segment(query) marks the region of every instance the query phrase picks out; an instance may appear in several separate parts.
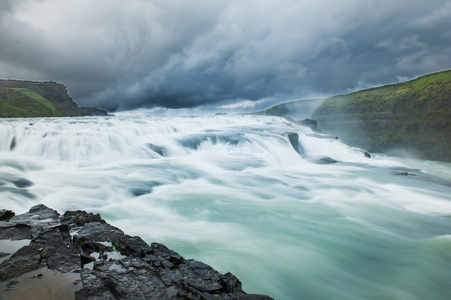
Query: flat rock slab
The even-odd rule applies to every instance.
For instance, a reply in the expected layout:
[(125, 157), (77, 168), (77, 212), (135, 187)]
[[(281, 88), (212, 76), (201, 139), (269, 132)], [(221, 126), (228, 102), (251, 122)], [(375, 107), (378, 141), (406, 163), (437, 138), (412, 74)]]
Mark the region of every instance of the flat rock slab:
[(0, 299), (116, 299), (272, 299), (266, 295), (247, 294), (243, 291), (240, 281), (231, 273), (221, 274), (208, 265), (198, 261), (184, 258), (176, 252), (169, 249), (164, 244), (154, 243), (149, 245), (139, 237), (126, 235), (119, 229), (108, 224), (98, 215), (81, 211), (68, 211), (63, 215), (43, 205), (37, 205), (24, 214), (15, 216), (12, 211), (0, 210)]

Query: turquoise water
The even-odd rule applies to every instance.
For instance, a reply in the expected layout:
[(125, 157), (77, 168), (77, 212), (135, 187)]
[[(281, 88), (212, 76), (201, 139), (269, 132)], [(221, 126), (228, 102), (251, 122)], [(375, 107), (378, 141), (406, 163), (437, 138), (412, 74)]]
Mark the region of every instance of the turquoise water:
[[(184, 257), (202, 260), (224, 273), (230, 271), (239, 277), (246, 292), (267, 294), (277, 299), (448, 299), (451, 278), (451, 164), (398, 158), (381, 155), (366, 158), (360, 149), (351, 148), (325, 136), (315, 134), (309, 129), (276, 117), (243, 116), (189, 117), (142, 117), (119, 116), (105, 118), (1, 120), (0, 128), (0, 207), (23, 212), (39, 202), (62, 212), (69, 209), (83, 209), (101, 213), (106, 220), (131, 235), (139, 235), (149, 242), (158, 241), (181, 253)], [(292, 147), (287, 136), (287, 132), (296, 132), (306, 153), (302, 158)], [(24, 178), (31, 181), (33, 186), (18, 188), (11, 178)], [(317, 164), (318, 159), (325, 156), (338, 160), (336, 164)], [(155, 146), (164, 148), (165, 157), (155, 151)], [(11, 149), (13, 138), (16, 145)]]

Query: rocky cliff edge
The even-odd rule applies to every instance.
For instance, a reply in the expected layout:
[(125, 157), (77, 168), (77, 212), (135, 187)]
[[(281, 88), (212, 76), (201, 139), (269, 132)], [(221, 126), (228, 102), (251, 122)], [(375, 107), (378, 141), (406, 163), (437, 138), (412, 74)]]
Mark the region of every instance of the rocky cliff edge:
[(158, 243), (147, 244), (140, 237), (126, 235), (119, 229), (108, 224), (97, 214), (88, 213), (84, 211), (68, 211), (63, 215), (43, 205), (38, 205), (31, 208), (27, 213), (16, 215), (12, 211), (0, 210), (0, 299), (87, 299), (93, 300), (102, 299), (259, 299), (272, 299), (268, 296), (246, 294), (242, 289), (240, 281), (231, 273), (221, 274), (208, 265), (198, 261), (184, 258), (177, 253)]

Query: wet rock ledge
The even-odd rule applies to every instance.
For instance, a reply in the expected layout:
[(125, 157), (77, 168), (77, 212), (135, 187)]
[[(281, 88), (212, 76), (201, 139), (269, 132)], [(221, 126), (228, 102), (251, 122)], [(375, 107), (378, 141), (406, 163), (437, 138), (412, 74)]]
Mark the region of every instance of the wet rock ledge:
[(126, 235), (119, 229), (108, 224), (97, 214), (88, 213), (84, 211), (68, 211), (63, 215), (43, 205), (33, 206), (27, 213), (16, 216), (12, 211), (0, 210), (0, 299), (151, 299), (272, 299), (268, 296), (247, 294), (242, 290), (240, 281), (231, 273), (221, 274), (208, 265), (192, 259), (185, 259), (177, 253), (158, 243), (147, 244), (139, 237)]

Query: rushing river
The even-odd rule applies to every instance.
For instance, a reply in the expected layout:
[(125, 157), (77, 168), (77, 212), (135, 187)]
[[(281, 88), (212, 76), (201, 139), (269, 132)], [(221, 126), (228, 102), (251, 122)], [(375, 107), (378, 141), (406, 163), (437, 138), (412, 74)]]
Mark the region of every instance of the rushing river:
[[(166, 117), (117, 116), (97, 118), (17, 119), (0, 119), (0, 206), (21, 213), (40, 202), (59, 211), (82, 209), (101, 214), (106, 220), (131, 235), (139, 235), (148, 242), (162, 242), (185, 257), (201, 260), (223, 273), (230, 271), (240, 279), (246, 292), (267, 294), (276, 299), (394, 299), (419, 300), (450, 299), (451, 291), (451, 165), (447, 163), (402, 159), (378, 155), (367, 158), (362, 150), (348, 147), (337, 140), (281, 118), (256, 116)], [(298, 134), (302, 156), (294, 149), (288, 137), (289, 132)], [(328, 157), (339, 162), (321, 165), (321, 157)]]

